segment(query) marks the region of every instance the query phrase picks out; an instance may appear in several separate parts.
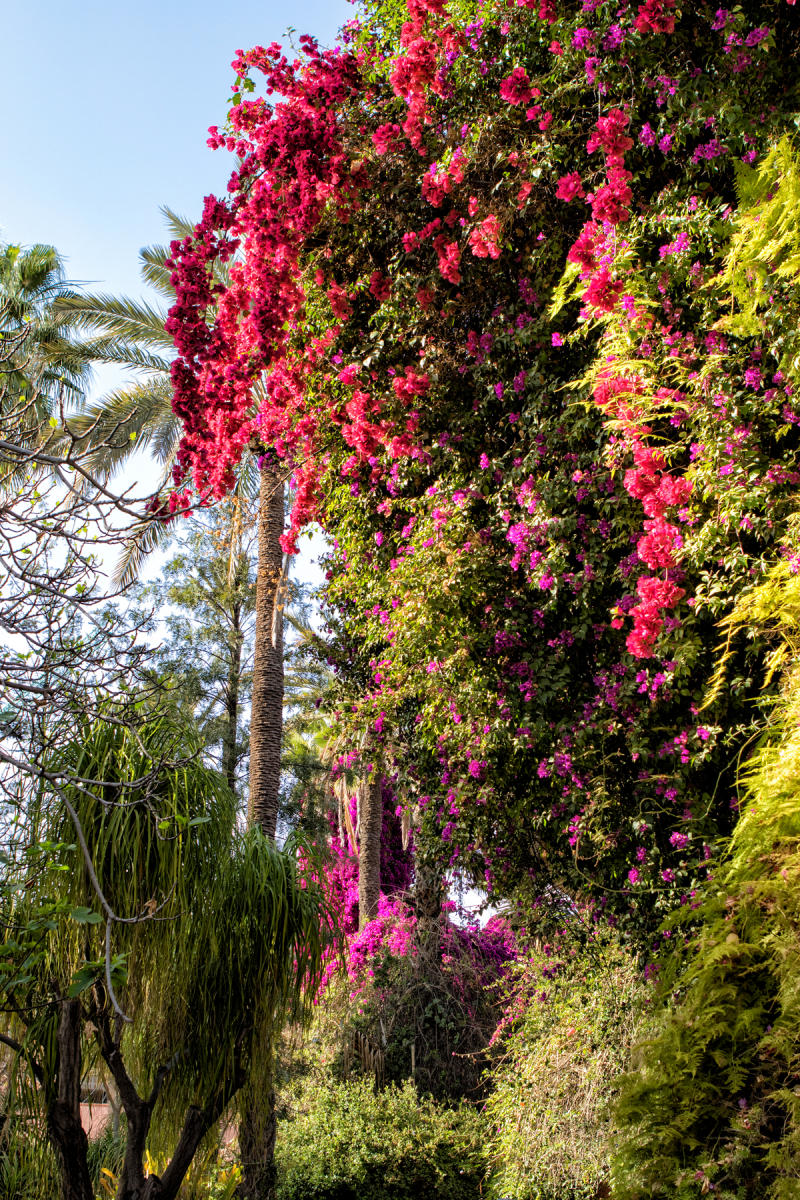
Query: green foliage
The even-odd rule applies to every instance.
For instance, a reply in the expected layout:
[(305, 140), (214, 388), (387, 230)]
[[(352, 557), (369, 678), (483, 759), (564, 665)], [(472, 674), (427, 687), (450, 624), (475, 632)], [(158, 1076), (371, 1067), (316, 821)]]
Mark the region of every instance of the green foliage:
[(639, 1047), (634, 1072), (625, 1081), (618, 1113), (627, 1133), (614, 1167), (616, 1197), (692, 1197), (710, 1190), (725, 1200), (787, 1200), (795, 1195), (800, 1167), (800, 1108), (797, 1091), (800, 1050), (800, 820), (797, 804), (800, 776), (800, 586), (793, 558), (778, 563), (759, 587), (741, 601), (730, 620), (731, 632), (768, 626), (781, 638), (772, 666), (785, 665), (783, 689), (761, 743), (741, 774), (747, 805), (733, 835), (727, 860), (697, 911), (685, 914), (682, 922), (703, 922), (684, 953), (681, 946), (664, 970), (663, 1001), (652, 1036)]
[(50, 1200), (58, 1195), (58, 1175), (55, 1157), (49, 1145), (37, 1135), (38, 1131), (33, 1121), (13, 1119), (4, 1125), (0, 1142), (0, 1200)]
[[(86, 360), (74, 349), (68, 317), (58, 311), (58, 301), (67, 291), (62, 260), (54, 247), (40, 244), (28, 248), (0, 243), (0, 415), (2, 419), (4, 440), (29, 450), (35, 443), (52, 449), (56, 440), (53, 427), (59, 423), (55, 414), (62, 405), (81, 401), (88, 373)], [(13, 492), (26, 477), (17, 455), (4, 453), (0, 468), (0, 481)]]
[[(82, 998), (86, 1041), (84, 1061), (99, 1030), (113, 1019), (106, 979), (106, 936), (111, 938), (109, 973), (120, 1003), (131, 1021), (122, 1035), (121, 1054), (140, 1095), (149, 1095), (159, 1074), (163, 1079), (149, 1139), (153, 1153), (170, 1152), (188, 1106), (233, 1095), (244, 1074), (253, 1082), (270, 1076), (272, 1038), (288, 1010), (299, 1012), (312, 993), (326, 938), (319, 891), (311, 879), (302, 881), (292, 845), (281, 852), (256, 830), (243, 833), (236, 828), (233, 798), (218, 774), (201, 763), (196, 742), (171, 720), (148, 718), (137, 731), (104, 720), (76, 728), (76, 741), (52, 765), (53, 776), (74, 780), (38, 802), (29, 830), (31, 845), (18, 862), (8, 864), (3, 882), (0, 990), (5, 1008), (16, 1014), (11, 1031), (23, 1044), (14, 1064), (8, 1102), (12, 1111), (40, 1111), (58, 1070), (53, 1041), (60, 997), (68, 994)], [(44, 1081), (43, 1092), (32, 1083), (34, 1072)], [(86, 859), (75, 843), (85, 839)]]
[(104, 1180), (108, 1180), (109, 1184), (118, 1176), (121, 1170), (125, 1151), (125, 1133), (124, 1124), (116, 1130), (110, 1122), (98, 1136), (89, 1141), (87, 1160), (92, 1181), (97, 1193), (102, 1195), (109, 1190), (103, 1187)]
[(477, 1113), (470, 1108), (450, 1109), (439, 1106), (429, 1099), (420, 1099), (411, 1083), (376, 1093), (367, 1081), (332, 1084), (295, 1096), (289, 1119), (280, 1123), (277, 1147), (278, 1177), (278, 1200), (384, 1200), (391, 1195), (392, 1200), (472, 1200), (480, 1195), (485, 1166), (483, 1154), (483, 1124)]
[(613, 941), (595, 939), (580, 951), (568, 941), (538, 949), (520, 962), (509, 1002), (513, 1023), (491, 1074), (493, 1089), (485, 1106), (491, 1134), (489, 1146), (493, 1196), (520, 1200), (592, 1200), (607, 1177), (615, 1130), (610, 1109), (615, 1079), (626, 1064), (628, 1049), (642, 1018), (645, 990), (640, 971), (631, 956)]
[[(789, 138), (784, 136), (765, 156), (755, 170), (738, 164), (737, 175), (737, 191), (739, 206), (734, 218), (732, 235), (723, 270), (710, 284), (720, 295), (730, 297), (731, 313), (718, 321), (718, 326), (740, 336), (759, 334), (764, 323), (760, 318), (765, 308), (775, 305), (786, 284), (794, 284), (800, 274), (800, 161)], [(799, 367), (797, 338), (793, 338), (784, 350), (781, 366), (784, 371), (797, 371)]]
[(253, 522), (246, 505), (236, 498), (190, 519), (181, 530), (181, 539), (155, 581), (135, 591), (136, 600), (146, 608), (154, 608), (153, 617), (165, 626), (166, 633), (154, 655), (150, 678), (171, 706), (196, 726), (209, 757), (221, 770), (231, 788), (240, 793), (244, 785), (249, 739), (248, 713), (252, 678), (252, 654), (255, 618), (255, 576)]

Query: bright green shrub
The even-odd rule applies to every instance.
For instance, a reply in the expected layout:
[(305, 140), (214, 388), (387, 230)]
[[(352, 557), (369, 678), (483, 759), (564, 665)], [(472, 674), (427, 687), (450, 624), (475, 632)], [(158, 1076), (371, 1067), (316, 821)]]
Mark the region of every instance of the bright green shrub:
[(423, 1200), (472, 1200), (480, 1195), (485, 1168), (482, 1119), (472, 1108), (443, 1108), (428, 1098), (419, 1098), (411, 1082), (376, 1093), (367, 1080), (333, 1084), (301, 1094), (289, 1119), (280, 1123), (276, 1153), (278, 1168), (278, 1200)]
[(493, 1071), (494, 1092), (488, 1098), (485, 1115), (493, 1132), (490, 1144), (493, 1195), (511, 1200), (584, 1200), (601, 1194), (608, 1171), (614, 1133), (608, 1108), (615, 1080), (625, 1066), (628, 1048), (639, 1024), (646, 986), (633, 959), (614, 942), (596, 940), (582, 951), (555, 943), (533, 953), (523, 965), (510, 1009), (514, 1016), (502, 1057)]

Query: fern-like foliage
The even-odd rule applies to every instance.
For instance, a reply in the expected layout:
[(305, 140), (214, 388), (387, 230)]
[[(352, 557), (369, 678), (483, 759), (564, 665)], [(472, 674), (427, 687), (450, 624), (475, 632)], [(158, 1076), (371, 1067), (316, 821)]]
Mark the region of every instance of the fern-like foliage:
[[(719, 319), (718, 326), (738, 336), (757, 335), (761, 329), (761, 314), (767, 309), (781, 309), (784, 288), (795, 284), (800, 277), (800, 158), (789, 138), (783, 137), (755, 169), (738, 162), (736, 174), (738, 209), (733, 219), (732, 236), (722, 272), (706, 285), (730, 299), (730, 312)], [(782, 366), (784, 370), (795, 371), (800, 363), (796, 324), (792, 320)]]
[(639, 1047), (633, 1069), (624, 1080), (618, 1116), (626, 1134), (615, 1164), (615, 1197), (693, 1197), (709, 1192), (723, 1200), (786, 1200), (797, 1196), (800, 1177), (800, 804), (800, 575), (793, 557), (779, 561), (759, 586), (741, 600), (728, 623), (731, 636), (755, 629), (773, 634), (776, 643), (770, 670), (782, 670), (782, 688), (760, 743), (739, 776), (745, 805), (725, 862), (698, 909), (686, 911), (682, 921), (702, 922), (685, 955), (680, 949), (666, 965), (661, 998), (651, 1039)]

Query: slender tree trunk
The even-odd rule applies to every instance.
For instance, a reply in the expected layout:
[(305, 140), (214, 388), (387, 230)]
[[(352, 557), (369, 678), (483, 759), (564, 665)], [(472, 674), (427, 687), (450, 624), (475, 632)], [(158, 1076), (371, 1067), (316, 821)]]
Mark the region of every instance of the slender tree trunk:
[(284, 520), (283, 483), (276, 471), (267, 468), (261, 471), (258, 528), (258, 566), (256, 590), (256, 624), (250, 736), (250, 781), (248, 823), (259, 825), (267, 836), (274, 839), (276, 833), (280, 772), (284, 677), (283, 648), (283, 616), (278, 593), (282, 583), (283, 557), (280, 541)]
[(61, 1176), (61, 1200), (93, 1200), (93, 1189), (87, 1165), (88, 1140), (80, 1119), (81, 1037), (81, 1005), (79, 1000), (61, 1001), (56, 1039), (56, 1073), (54, 1090), (47, 1107), (47, 1129), (50, 1140), (55, 1150)]
[(381, 881), (380, 864), (382, 823), (383, 819), (382, 773), (380, 757), (376, 753), (372, 763), (372, 768), (359, 792), (359, 923), (360, 930), (377, 915)]
[[(256, 591), (256, 623), (251, 712), (248, 823), (259, 825), (268, 838), (274, 839), (276, 834), (280, 773), (284, 682), (282, 598), (279, 593), (283, 582), (283, 555), (280, 542), (284, 517), (284, 487), (276, 471), (264, 468), (261, 472), (258, 525), (258, 565)], [(236, 1194), (248, 1200), (261, 1200), (272, 1195), (274, 1182), (275, 1094), (255, 1096), (248, 1088), (239, 1125), (239, 1139), (244, 1176)]]
[(149, 1101), (140, 1096), (127, 1070), (120, 1049), (119, 1035), (115, 1038), (112, 1032), (111, 1021), (107, 1012), (95, 1011), (93, 1017), (97, 1031), (96, 1035), (100, 1051), (117, 1089), (119, 1104), (125, 1113), (127, 1126), (124, 1158), (118, 1184), (117, 1199), (122, 1200), (141, 1196), (145, 1185), (143, 1161), (153, 1108), (164, 1076), (159, 1071), (152, 1096)]
[(244, 1073), (239, 1069), (229, 1084), (208, 1101), (204, 1107), (191, 1106), (187, 1111), (179, 1139), (171, 1159), (162, 1176), (151, 1175), (147, 1177), (143, 1191), (127, 1195), (124, 1200), (175, 1200), (191, 1164), (203, 1139), (212, 1127), (220, 1118), (244, 1082)]
[(232, 792), (236, 793), (236, 751), (239, 716), (239, 703), (243, 638), (241, 627), (241, 605), (238, 601), (233, 607), (232, 618), (232, 627), (229, 645), (230, 658), (225, 696), (226, 714), (226, 722), (223, 740), (222, 768), (227, 782)]
[[(125, 1156), (117, 1191), (117, 1200), (175, 1200), (188, 1170), (204, 1137), (221, 1116), (245, 1082), (245, 1072), (237, 1055), (234, 1069), (225, 1086), (218, 1088), (203, 1107), (190, 1106), (187, 1110), (182, 1129), (172, 1156), (162, 1176), (144, 1174), (143, 1161), (154, 1109), (162, 1088), (174, 1063), (161, 1067), (157, 1072), (149, 1098), (141, 1097), (129, 1075), (121, 1054), (119, 1040), (113, 1036), (108, 1013), (95, 1011), (96, 1034), (100, 1051), (116, 1085), (120, 1103), (125, 1112), (127, 1124)], [(91, 1187), (87, 1199), (92, 1200)]]

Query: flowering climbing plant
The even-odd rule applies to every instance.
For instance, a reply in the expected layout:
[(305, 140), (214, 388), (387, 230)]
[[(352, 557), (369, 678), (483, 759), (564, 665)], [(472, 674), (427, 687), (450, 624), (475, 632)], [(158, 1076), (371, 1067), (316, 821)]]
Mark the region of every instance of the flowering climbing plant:
[[(745, 322), (724, 274), (738, 213), (758, 202), (757, 169), (793, 124), (800, 25), (794, 4), (773, 0), (728, 9), (663, 1), (375, 0), (344, 30), (340, 47), (325, 52), (308, 38), (294, 64), (275, 45), (237, 54), (229, 125), (210, 139), (238, 156), (225, 199), (209, 198), (194, 238), (173, 246), (176, 410), (186, 422), (175, 495), (224, 493), (247, 446), (273, 451), (293, 475), (295, 500), (285, 548), (311, 519), (329, 531), (327, 604), (339, 636), (340, 723), (385, 740), (419, 828), (442, 846), (443, 859), (501, 894), (557, 882), (649, 932), (664, 910), (691, 899), (714, 868), (715, 842), (737, 819), (733, 763), (756, 728), (763, 648), (756, 638), (735, 652), (727, 690), (701, 709), (724, 614), (780, 552), (798, 481), (794, 366), (786, 359), (786, 313), (795, 283), (781, 278)], [(218, 260), (230, 262), (230, 285), (214, 282)]]

